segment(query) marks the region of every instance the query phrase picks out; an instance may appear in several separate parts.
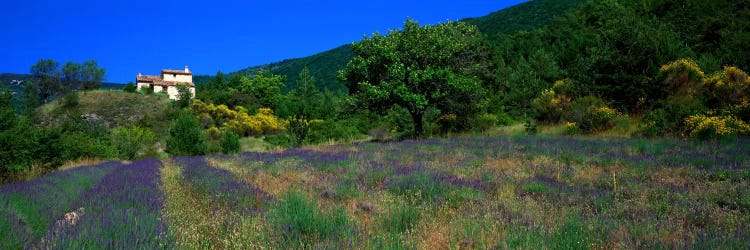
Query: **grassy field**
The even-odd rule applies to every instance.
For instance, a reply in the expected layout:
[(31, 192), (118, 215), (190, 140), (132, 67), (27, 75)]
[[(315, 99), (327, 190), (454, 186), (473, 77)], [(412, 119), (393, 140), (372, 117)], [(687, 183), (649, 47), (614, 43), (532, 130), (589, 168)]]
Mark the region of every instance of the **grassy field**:
[(494, 136), (478, 138), (431, 139), (416, 141), (319, 146), (260, 153), (256, 152), (200, 157), (176, 157), (163, 161), (148, 159), (127, 164), (112, 162), (60, 171), (28, 182), (0, 186), (0, 248), (88, 248), (99, 246), (114, 248), (248, 249), (265, 248), (386, 249), (424, 249), (553, 248), (574, 249), (691, 248), (750, 249), (750, 141), (744, 139), (721, 143), (660, 139)]

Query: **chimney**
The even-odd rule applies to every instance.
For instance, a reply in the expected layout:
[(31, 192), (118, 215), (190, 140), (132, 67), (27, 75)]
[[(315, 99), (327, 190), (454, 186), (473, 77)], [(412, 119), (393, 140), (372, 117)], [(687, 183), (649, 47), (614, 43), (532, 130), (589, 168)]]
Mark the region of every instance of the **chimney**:
[(186, 73), (190, 73), (189, 68), (188, 70), (188, 66), (185, 66), (184, 69), (185, 74)]

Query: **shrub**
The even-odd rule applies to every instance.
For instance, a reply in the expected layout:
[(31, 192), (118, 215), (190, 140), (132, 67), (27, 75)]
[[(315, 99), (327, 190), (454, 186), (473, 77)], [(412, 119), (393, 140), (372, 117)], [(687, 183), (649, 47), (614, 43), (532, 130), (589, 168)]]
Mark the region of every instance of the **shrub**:
[(743, 102), (747, 102), (750, 98), (750, 79), (745, 72), (737, 68), (729, 66), (725, 66), (723, 70), (715, 73), (709, 77), (704, 85), (703, 92), (706, 105), (712, 108), (725, 108), (734, 105), (742, 105)]
[(440, 115), (437, 119), (436, 122), (438, 126), (439, 133), (444, 134), (458, 131), (459, 125), (459, 123), (457, 115), (453, 114), (442, 114), (444, 115)]
[(123, 89), (124, 92), (135, 93), (137, 91), (137, 87), (131, 82), (129, 82)]
[(180, 85), (176, 87), (178, 91), (177, 100), (174, 102), (176, 103), (178, 107), (183, 108), (189, 107), (193, 97), (193, 93), (191, 91), (189, 86), (181, 85)]
[(95, 138), (89, 135), (88, 133), (80, 131), (68, 131), (61, 134), (57, 145), (54, 146), (59, 154), (59, 161), (61, 162), (80, 159), (83, 158), (95, 158), (106, 159), (113, 158), (118, 156), (117, 150), (106, 141), (100, 138)]
[(538, 134), (538, 126), (531, 120), (527, 120), (524, 125), (525, 130), (528, 135), (534, 135)]
[(534, 115), (535, 120), (539, 122), (546, 123), (556, 123), (562, 119), (562, 115), (566, 108), (557, 97), (555, 92), (551, 89), (547, 89), (542, 92), (540, 96), (532, 101), (532, 108)]
[(690, 132), (690, 135), (696, 138), (704, 140), (711, 139), (721, 139), (743, 135), (750, 135), (750, 125), (732, 116), (715, 116), (695, 115), (693, 116), (689, 116), (685, 121), (687, 127)]
[(139, 153), (143, 156), (152, 156), (156, 154), (154, 144), (156, 141), (156, 136), (150, 129), (134, 126), (136, 127), (117, 127), (111, 131), (111, 142), (113, 146), (118, 152), (121, 159), (131, 160), (136, 158)]
[(0, 176), (5, 172), (16, 172), (27, 169), (35, 159), (39, 160), (39, 156), (35, 154), (34, 149), (39, 146), (36, 134), (36, 129), (26, 120), (21, 117), (17, 117), (12, 108), (0, 108)]
[(231, 131), (226, 130), (221, 132), (222, 135), (220, 143), (221, 147), (221, 152), (225, 154), (228, 154), (237, 153), (240, 151), (241, 147), (239, 140), (240, 137), (236, 134)]
[(486, 131), (499, 124), (499, 119), (497, 115), (491, 114), (481, 114), (476, 118), (477, 128), (481, 131)]
[(256, 114), (252, 115), (248, 114), (247, 111), (240, 107), (233, 110), (224, 105), (206, 104), (199, 100), (194, 100), (190, 106), (191, 110), (197, 113), (201, 118), (201, 124), (205, 127), (216, 126), (220, 128), (225, 128), (231, 130), (237, 134), (243, 136), (249, 136), (275, 134), (285, 131), (288, 123), (274, 115), (272, 110), (268, 108), (259, 108)]
[(306, 141), (310, 130), (311, 121), (301, 118), (295, 117), (289, 118), (288, 133), (293, 136), (294, 140), (293, 141), (295, 145), (300, 145)]
[(604, 102), (600, 98), (592, 96), (587, 96), (576, 100), (572, 103), (571, 108), (566, 114), (566, 117), (568, 121), (573, 123), (583, 133), (593, 133), (605, 131), (611, 128), (615, 125), (619, 115), (615, 110), (606, 106)]
[(659, 108), (647, 112), (639, 125), (637, 133), (641, 135), (651, 137), (660, 136), (664, 135), (668, 123), (667, 119), (667, 115), (665, 109)]
[(348, 120), (330, 121), (330, 120), (311, 123), (310, 129), (310, 134), (308, 135), (309, 143), (321, 143), (329, 141), (349, 140), (362, 137), (364, 135), (359, 130), (357, 126), (357, 121), (353, 119), (346, 119)]
[(643, 119), (638, 132), (646, 136), (656, 136), (669, 135), (684, 136), (690, 133), (685, 125), (685, 119), (690, 116), (702, 114), (707, 111), (706, 107), (697, 99), (689, 97), (674, 96), (668, 98), (663, 108), (655, 109), (647, 112)]
[(567, 122), (566, 121), (565, 126), (566, 124), (565, 133), (569, 135), (573, 135), (582, 134), (583, 132), (579, 126), (574, 122)]
[(668, 95), (689, 96), (694, 96), (703, 83), (704, 73), (694, 60), (682, 58), (664, 65), (660, 69), (658, 79), (665, 85)]
[(275, 147), (289, 148), (294, 146), (295, 140), (294, 136), (291, 135), (287, 133), (283, 133), (285, 134), (270, 135), (264, 136), (264, 140), (272, 146)]
[(169, 136), (167, 139), (167, 152), (176, 155), (201, 155), (207, 153), (207, 145), (201, 133), (200, 125), (196, 117), (190, 111), (183, 111), (178, 116), (170, 125)]
[(550, 89), (543, 90), (539, 97), (532, 101), (532, 108), (536, 121), (549, 124), (558, 122), (563, 118), (563, 114), (570, 108), (573, 88), (572, 84), (566, 80), (557, 80)]
[(80, 101), (79, 100), (79, 96), (74, 92), (70, 92), (63, 97), (62, 103), (62, 107), (66, 109), (70, 109), (78, 107)]

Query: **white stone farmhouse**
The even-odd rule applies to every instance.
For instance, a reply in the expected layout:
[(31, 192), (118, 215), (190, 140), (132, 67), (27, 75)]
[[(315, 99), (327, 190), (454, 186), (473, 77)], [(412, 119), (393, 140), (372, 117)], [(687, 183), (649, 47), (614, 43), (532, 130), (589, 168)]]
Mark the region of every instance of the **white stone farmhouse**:
[(189, 70), (187, 65), (183, 70), (176, 70), (162, 69), (160, 76), (143, 75), (139, 73), (136, 78), (136, 86), (138, 90), (150, 89), (157, 94), (159, 92), (166, 93), (170, 99), (178, 100), (178, 91), (177, 86), (188, 86), (191, 92), (191, 98), (195, 96), (195, 86), (192, 79), (192, 74)]

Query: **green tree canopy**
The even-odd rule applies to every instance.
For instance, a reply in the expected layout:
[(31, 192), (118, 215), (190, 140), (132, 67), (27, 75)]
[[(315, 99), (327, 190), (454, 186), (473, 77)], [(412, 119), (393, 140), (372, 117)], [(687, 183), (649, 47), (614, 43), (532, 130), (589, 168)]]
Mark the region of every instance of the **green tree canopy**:
[(51, 59), (40, 59), (37, 63), (31, 66), (30, 72), (33, 76), (34, 82), (38, 87), (40, 94), (40, 99), (46, 103), (50, 101), (60, 94), (62, 90), (62, 87), (60, 83), (60, 74), (59, 63)]
[(281, 102), (282, 98), (281, 89), (284, 88), (284, 78), (280, 75), (276, 75), (266, 72), (259, 72), (251, 79), (243, 75), (239, 80), (239, 84), (233, 86), (236, 86), (236, 91), (247, 94), (257, 100), (260, 107), (267, 107), (276, 110)]
[(426, 110), (430, 107), (435, 107), (446, 113), (457, 113), (463, 116), (483, 102), (483, 82), (487, 76), (491, 61), (482, 36), (475, 27), (465, 23), (455, 23), (451, 22), (430, 26), (421, 26), (409, 18), (404, 25), (403, 30), (393, 30), (384, 36), (376, 33), (371, 37), (366, 37), (361, 41), (353, 44), (353, 58), (339, 74), (339, 79), (345, 82), (351, 94), (357, 99), (360, 106), (369, 110), (382, 111), (393, 105), (398, 105), (408, 110), (414, 122), (414, 137), (420, 137), (424, 134), (423, 119)]
[(323, 97), (317, 87), (315, 78), (310, 74), (309, 70), (306, 66), (300, 73), (297, 81), (297, 85), (289, 92), (290, 100), (289, 105), (292, 106), (291, 109), (292, 114), (310, 119), (318, 118), (322, 118), (320, 114), (320, 108)]
[(61, 68), (58, 62), (51, 59), (40, 59), (36, 64), (32, 65), (30, 71), (33, 77), (33, 81), (39, 91), (39, 95), (41, 100), (46, 103), (57, 97), (67, 94), (68, 92), (81, 89), (88, 90), (96, 89), (100, 87), (101, 83), (105, 78), (105, 70), (99, 67), (95, 60), (89, 60), (79, 63), (68, 61)]

